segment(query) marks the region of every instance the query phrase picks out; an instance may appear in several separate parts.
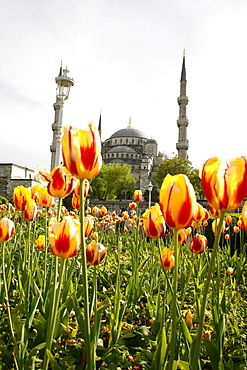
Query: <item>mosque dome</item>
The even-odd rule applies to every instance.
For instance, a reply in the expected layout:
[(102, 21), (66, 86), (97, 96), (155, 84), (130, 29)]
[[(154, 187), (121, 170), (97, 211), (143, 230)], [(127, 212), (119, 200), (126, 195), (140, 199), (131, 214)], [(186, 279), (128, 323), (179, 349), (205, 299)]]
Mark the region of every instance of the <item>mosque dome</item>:
[(141, 131), (137, 129), (135, 129), (131, 127), (126, 127), (128, 128), (121, 129), (115, 132), (110, 138), (110, 139), (115, 138), (129, 137), (136, 138), (140, 138), (147, 139), (147, 135)]

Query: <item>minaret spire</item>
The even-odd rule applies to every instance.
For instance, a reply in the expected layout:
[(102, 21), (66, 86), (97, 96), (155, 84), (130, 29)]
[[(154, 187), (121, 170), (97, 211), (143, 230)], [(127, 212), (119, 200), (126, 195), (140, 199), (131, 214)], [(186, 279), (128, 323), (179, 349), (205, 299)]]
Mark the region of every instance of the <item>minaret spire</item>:
[(186, 95), (186, 88), (187, 82), (186, 78), (185, 57), (185, 51), (184, 49), (183, 55), (183, 59), (181, 76), (180, 85), (180, 95), (178, 99), (179, 111), (179, 117), (177, 121), (178, 131), (178, 142), (176, 145), (176, 147), (178, 151), (178, 156), (179, 158), (188, 159), (188, 156), (187, 151), (189, 147), (189, 144), (187, 138), (187, 132), (188, 120), (186, 114), (186, 107), (189, 101), (187, 96)]

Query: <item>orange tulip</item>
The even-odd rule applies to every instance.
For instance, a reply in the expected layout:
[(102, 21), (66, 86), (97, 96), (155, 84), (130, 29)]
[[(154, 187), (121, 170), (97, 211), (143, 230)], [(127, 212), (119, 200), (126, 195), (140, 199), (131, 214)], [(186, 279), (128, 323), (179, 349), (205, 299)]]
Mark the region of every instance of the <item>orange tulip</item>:
[(177, 230), (185, 228), (190, 225), (194, 215), (196, 203), (196, 199), (194, 190), (192, 185), (186, 175), (180, 174), (174, 176), (168, 175), (164, 178), (160, 192), (160, 207), (165, 219), (166, 224), (171, 228)]
[(26, 188), (23, 186), (17, 186), (14, 190), (13, 195), (13, 199), (14, 205), (17, 210), (24, 211), (27, 206), (27, 205), (31, 198), (31, 193), (30, 188)]
[(36, 202), (37, 204), (37, 205), (48, 208), (48, 207), (52, 206), (53, 202), (53, 198), (48, 192), (47, 188), (45, 187), (41, 187), (38, 193), (38, 197)]
[(225, 240), (229, 240), (230, 239), (230, 235), (229, 234), (225, 234), (225, 238), (224, 236)]
[(23, 212), (23, 217), (28, 221), (33, 221), (37, 216), (37, 207), (36, 203), (34, 199), (30, 199), (30, 200), (27, 205), (27, 206)]
[(161, 251), (161, 255), (162, 261), (161, 266), (165, 268), (166, 269), (170, 269), (174, 267), (175, 259), (174, 255), (173, 257), (174, 251), (175, 250), (171, 250), (166, 247)]
[(63, 127), (62, 148), (62, 152), (64, 163), (67, 168), (72, 175), (79, 179), (90, 179), (96, 177), (99, 173), (101, 169), (102, 165), (101, 146), (101, 142), (99, 133), (96, 127), (90, 122), (88, 126), (90, 130), (79, 130), (71, 126)]
[(197, 254), (200, 254), (204, 252), (208, 245), (208, 241), (207, 239), (204, 235), (196, 234), (194, 238), (192, 240), (190, 246), (190, 251)]
[(14, 234), (15, 230), (15, 227), (13, 221), (9, 219), (5, 216), (0, 220), (0, 242), (6, 242), (11, 239)]
[(92, 265), (95, 266), (100, 264), (106, 255), (107, 251), (107, 250), (103, 245), (99, 243), (95, 240), (94, 240), (89, 244), (87, 245), (86, 250), (86, 254), (87, 262)]
[(38, 250), (43, 250), (45, 247), (45, 235), (39, 235), (38, 239), (35, 240), (35, 243)]
[(75, 177), (72, 176), (65, 166), (59, 165), (58, 165), (48, 174), (45, 169), (40, 169), (39, 172), (42, 178), (42, 180), (46, 182), (47, 188), (49, 194), (54, 197), (63, 198), (69, 195), (74, 189), (78, 181)]
[(137, 203), (142, 201), (142, 191), (140, 190), (135, 190), (134, 193), (134, 197), (133, 195), (134, 202), (138, 202)]
[(238, 222), (237, 223), (237, 227), (238, 225), (239, 229), (241, 229), (245, 228), (245, 226), (244, 222), (242, 218), (239, 218)]
[(159, 238), (164, 236), (165, 234), (166, 227), (164, 218), (160, 209), (160, 205), (156, 204), (155, 205), (145, 211), (143, 215), (143, 223), (144, 231), (149, 238)]
[(53, 217), (50, 221), (48, 234), (49, 238), (50, 246), (52, 253), (57, 256), (63, 258), (69, 258), (75, 256), (79, 250), (80, 244), (80, 224), (78, 220), (73, 218), (70, 216), (66, 216), (60, 224), (57, 223), (56, 218)]
[(220, 160), (216, 157), (207, 160), (203, 166), (201, 173), (202, 187), (209, 204), (217, 210), (222, 211), (226, 211), (233, 210), (239, 207), (247, 192), (247, 158), (243, 156), (239, 158), (226, 160)]

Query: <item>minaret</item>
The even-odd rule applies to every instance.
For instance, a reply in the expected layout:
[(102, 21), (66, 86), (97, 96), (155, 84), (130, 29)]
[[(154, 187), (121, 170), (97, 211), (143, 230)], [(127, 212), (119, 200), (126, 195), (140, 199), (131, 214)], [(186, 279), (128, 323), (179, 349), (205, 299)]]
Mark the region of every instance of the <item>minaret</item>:
[(101, 112), (100, 110), (100, 115), (98, 127), (98, 131), (100, 136), (101, 142), (102, 140), (102, 135), (101, 120)]
[(187, 132), (188, 120), (186, 116), (186, 107), (189, 101), (186, 95), (186, 86), (187, 82), (186, 79), (185, 58), (185, 52), (184, 50), (183, 56), (183, 60), (181, 76), (180, 85), (180, 95), (177, 100), (179, 105), (179, 117), (177, 121), (178, 131), (178, 142), (176, 145), (176, 147), (178, 151), (178, 157), (184, 159), (188, 159), (188, 155), (187, 152), (189, 145), (189, 143), (187, 139)]
[(74, 84), (73, 79), (68, 77), (69, 69), (68, 71), (67, 66), (64, 70), (61, 63), (59, 74), (55, 79), (57, 85), (56, 94), (56, 101), (53, 106), (55, 111), (55, 115), (54, 122), (52, 125), (53, 135), (53, 139), (51, 147), (50, 145), (51, 157), (51, 161), (50, 170), (57, 166), (61, 163), (61, 140), (62, 134), (61, 130), (62, 126), (63, 110), (64, 102), (69, 96), (70, 89)]

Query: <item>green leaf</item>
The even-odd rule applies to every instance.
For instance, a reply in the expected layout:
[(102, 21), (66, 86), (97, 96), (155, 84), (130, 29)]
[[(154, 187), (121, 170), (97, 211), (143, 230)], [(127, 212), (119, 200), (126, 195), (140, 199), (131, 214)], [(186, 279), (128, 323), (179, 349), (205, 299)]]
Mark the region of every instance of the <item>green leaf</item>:
[(210, 359), (213, 370), (218, 370), (219, 360), (220, 362), (220, 356), (216, 348), (212, 342), (207, 339), (203, 339), (203, 342), (206, 348), (207, 353)]
[(51, 366), (53, 370), (61, 370), (61, 368), (57, 363), (54, 357), (48, 349), (46, 349), (47, 355), (49, 359), (50, 363)]
[(182, 361), (180, 360), (178, 363), (178, 368), (182, 370), (190, 370), (190, 366), (188, 362)]

